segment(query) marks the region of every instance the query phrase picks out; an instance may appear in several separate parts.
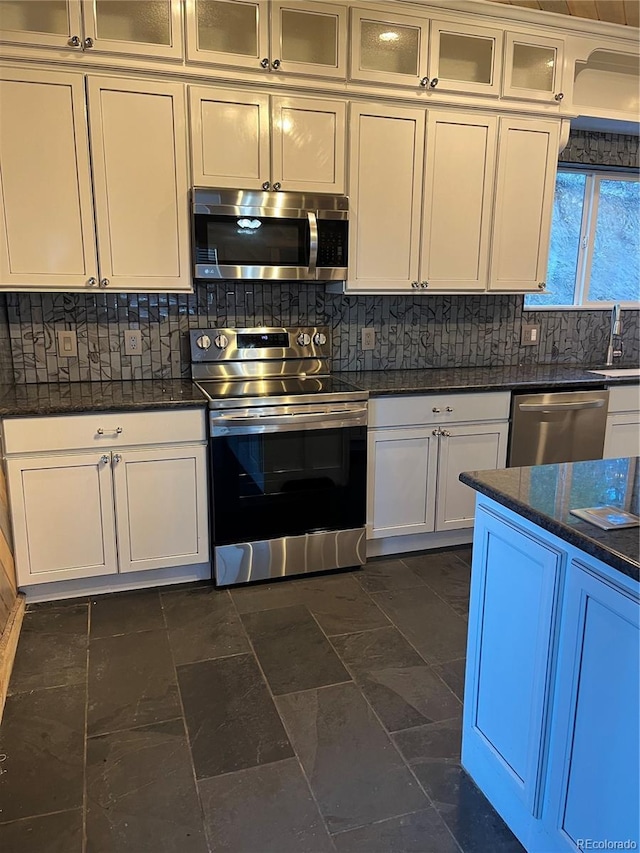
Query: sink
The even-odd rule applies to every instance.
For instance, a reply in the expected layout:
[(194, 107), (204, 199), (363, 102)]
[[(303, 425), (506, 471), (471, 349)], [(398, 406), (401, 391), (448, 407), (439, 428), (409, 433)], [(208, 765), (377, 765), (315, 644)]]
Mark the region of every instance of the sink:
[(608, 377), (640, 377), (640, 368), (631, 367), (633, 368), (611, 368), (599, 370), (590, 370), (588, 372)]

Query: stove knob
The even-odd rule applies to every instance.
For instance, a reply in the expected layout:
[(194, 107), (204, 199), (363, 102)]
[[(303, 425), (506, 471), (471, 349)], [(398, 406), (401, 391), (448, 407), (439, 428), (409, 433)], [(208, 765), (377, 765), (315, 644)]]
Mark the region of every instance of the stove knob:
[(228, 337), (223, 334), (216, 336), (214, 340), (215, 346), (219, 349), (224, 350), (228, 346), (229, 342)]
[(200, 335), (196, 340), (196, 345), (201, 349), (205, 350), (211, 347), (211, 338), (207, 335)]
[(300, 333), (297, 337), (297, 342), (299, 346), (308, 346), (311, 342), (311, 338), (309, 334), (305, 333)]
[(327, 343), (327, 338), (325, 334), (318, 331), (314, 336), (313, 340), (316, 345), (321, 346)]

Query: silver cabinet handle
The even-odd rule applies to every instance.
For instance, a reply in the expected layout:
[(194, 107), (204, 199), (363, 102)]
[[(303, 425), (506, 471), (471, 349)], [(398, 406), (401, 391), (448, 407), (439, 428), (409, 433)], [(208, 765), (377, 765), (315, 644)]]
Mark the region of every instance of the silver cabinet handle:
[(437, 407), (433, 407), (432, 410), (433, 413), (440, 413), (441, 411), (441, 409)]
[(97, 282), (97, 279), (94, 277), (90, 277), (87, 281), (87, 285), (90, 286), (96, 286)]
[(80, 47), (81, 45), (81, 39), (76, 35), (75, 35), (68, 39), (68, 45), (71, 47)]
[[(114, 434), (118, 435), (122, 434), (123, 430), (123, 428), (119, 426), (113, 430)], [(104, 435), (104, 429), (101, 427), (96, 430), (96, 431), (98, 435)]]
[(115, 464), (119, 463), (122, 459), (122, 457), (121, 455), (116, 453), (113, 457), (113, 463)]
[(109, 455), (105, 454), (106, 455), (102, 455), (100, 461), (104, 464), (108, 464), (110, 460), (110, 459)]
[(269, 67), (269, 59), (265, 57), (260, 62), (260, 66), (265, 69)]
[(102, 278), (100, 281), (100, 287), (106, 287), (108, 286), (110, 282), (108, 278)]
[(275, 182), (273, 185), (273, 190), (275, 191), (279, 191), (281, 188), (281, 183), (279, 182)]
[(274, 59), (272, 62), (272, 66), (275, 70), (279, 69), (281, 65), (281, 61), (278, 59)]
[(449, 406), (447, 406), (446, 409), (447, 412), (452, 412), (454, 411), (453, 407)]
[(89, 49), (93, 47), (94, 46), (94, 42), (92, 38), (87, 36), (84, 40), (83, 45), (84, 49)]
[(419, 82), (421, 87), (426, 88), (429, 84), (430, 81), (428, 77), (427, 78), (426, 76), (421, 78)]
[(561, 92), (560, 92), (556, 94), (555, 93), (554, 98), (557, 102), (561, 102), (563, 100), (564, 96), (565, 95)]
[[(538, 284), (538, 289), (542, 291), (543, 290), (545, 289), (546, 285), (546, 283), (545, 282), (541, 282), (539, 283)], [(552, 293), (551, 295), (553, 295)]]
[(270, 182), (268, 181), (266, 181), (262, 183), (262, 189), (265, 190), (265, 191), (270, 189)]

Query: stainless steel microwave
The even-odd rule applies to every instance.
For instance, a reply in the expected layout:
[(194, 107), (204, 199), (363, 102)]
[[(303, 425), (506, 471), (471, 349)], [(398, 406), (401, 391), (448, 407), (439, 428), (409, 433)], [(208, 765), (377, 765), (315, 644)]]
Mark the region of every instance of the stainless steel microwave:
[(343, 196), (319, 195), (285, 192), (240, 191), (224, 189), (197, 189), (193, 189), (193, 244), (194, 276), (198, 279), (251, 279), (317, 281), (346, 279), (348, 259), (348, 198)]

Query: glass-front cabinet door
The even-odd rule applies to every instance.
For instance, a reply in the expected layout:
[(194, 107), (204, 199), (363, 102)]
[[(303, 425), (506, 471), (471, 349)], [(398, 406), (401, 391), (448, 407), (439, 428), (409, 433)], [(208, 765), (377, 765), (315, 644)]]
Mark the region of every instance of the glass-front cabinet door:
[(181, 58), (183, 53), (182, 42), (182, 24), (180, 0), (138, 0), (131, 2), (124, 0), (83, 0), (84, 30), (84, 48), (113, 53), (121, 53), (164, 58)]
[(387, 15), (364, 8), (353, 8), (351, 24), (351, 56), (350, 79), (366, 82), (399, 84), (406, 86), (428, 86), (427, 69), (428, 37), (428, 19), (398, 15)]
[(82, 42), (80, 0), (0, 0), (0, 40), (36, 46), (70, 47), (80, 50)]
[(503, 35), (501, 31), (488, 28), (472, 27), (433, 20), (431, 24), (429, 70), (429, 88), (466, 93), (473, 93), (499, 96)]
[(560, 40), (534, 37), (521, 33), (506, 33), (506, 42), (504, 78), (502, 93), (503, 97), (561, 103), (563, 96), (561, 88), (564, 43)]
[(266, 0), (186, 0), (187, 60), (257, 69), (262, 68), (268, 70), (270, 66), (269, 47), (269, 12)]
[(276, 71), (336, 77), (344, 79), (346, 75), (346, 52), (347, 8), (343, 6), (311, 2), (273, 0), (271, 7), (271, 68)]

